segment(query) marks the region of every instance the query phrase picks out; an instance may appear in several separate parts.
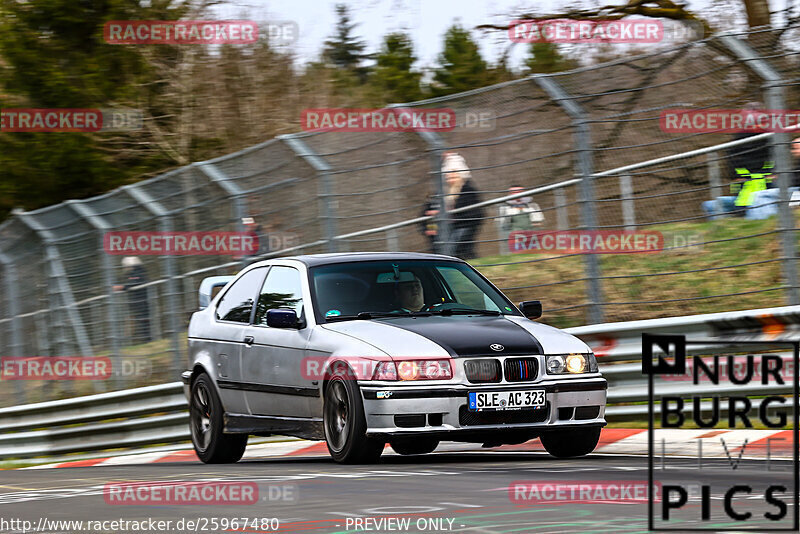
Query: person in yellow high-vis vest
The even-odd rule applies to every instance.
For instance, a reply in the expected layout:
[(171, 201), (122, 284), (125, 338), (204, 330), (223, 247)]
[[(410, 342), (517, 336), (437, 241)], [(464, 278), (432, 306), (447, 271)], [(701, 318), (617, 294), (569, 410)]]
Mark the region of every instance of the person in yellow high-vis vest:
[[(712, 221), (726, 214), (749, 217), (750, 207), (756, 202), (762, 191), (772, 188), (772, 168), (770, 139), (762, 139), (757, 141), (733, 147), (728, 150), (727, 157), (731, 167), (735, 171), (736, 176), (730, 186), (730, 195), (721, 196), (702, 202), (702, 208)], [(758, 134), (758, 132), (740, 132), (735, 135), (733, 140), (738, 141)]]
[(772, 187), (773, 174), (771, 170), (774, 166), (773, 162), (767, 160), (759, 172), (754, 173), (745, 168), (736, 168), (737, 175), (745, 179), (742, 181), (738, 181), (731, 184), (731, 192), (736, 194), (734, 205), (740, 208), (745, 208), (752, 205), (757, 192), (766, 190)]

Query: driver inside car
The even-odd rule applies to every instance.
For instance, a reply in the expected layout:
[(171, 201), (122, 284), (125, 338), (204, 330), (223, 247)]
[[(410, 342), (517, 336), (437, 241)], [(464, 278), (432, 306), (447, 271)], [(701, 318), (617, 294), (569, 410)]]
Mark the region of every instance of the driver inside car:
[(396, 311), (409, 313), (421, 311), (426, 308), (424, 297), (424, 293), (421, 281), (415, 275), (413, 280), (398, 282), (395, 287), (395, 293), (396, 301), (400, 304), (400, 308)]

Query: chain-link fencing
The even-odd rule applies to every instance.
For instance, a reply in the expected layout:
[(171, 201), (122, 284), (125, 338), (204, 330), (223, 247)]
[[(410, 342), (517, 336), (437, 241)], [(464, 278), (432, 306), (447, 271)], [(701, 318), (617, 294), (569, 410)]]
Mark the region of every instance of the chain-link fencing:
[[(663, 128), (662, 112), (672, 109), (738, 109), (757, 103), (764, 109), (800, 109), (798, 27), (737, 34), (728, 34), (610, 63), (558, 74), (533, 76), (461, 94), (393, 107), (453, 109), (458, 124), (450, 132), (365, 132), (321, 131), (283, 136), (231, 155), (191, 165), (96, 197), (27, 212), (18, 211), (0, 226), (0, 273), (2, 277), (0, 339), (6, 356), (98, 356), (112, 359), (116, 373), (106, 381), (17, 381), (2, 388), (0, 406), (47, 400), (65, 396), (173, 381), (186, 364), (186, 326), (197, 305), (197, 288), (204, 277), (234, 273), (258, 257), (327, 252), (393, 250), (460, 253), (515, 300), (541, 299), (547, 323), (564, 326), (800, 303), (797, 278), (796, 227), (789, 199), (799, 163), (790, 155), (791, 132), (741, 136), (717, 132), (670, 133)], [(110, 231), (248, 231), (258, 233), (260, 247), (256, 256), (139, 255), (138, 282), (130, 284), (130, 266), (104, 250), (104, 236)], [(755, 219), (749, 206), (734, 206), (732, 212), (710, 221), (702, 203), (725, 196), (736, 175), (730, 160), (765, 148), (769, 150), (774, 193)], [(532, 235), (589, 231), (658, 233), (661, 245), (657, 252), (609, 254), (531, 248)], [(460, 208), (441, 166), (450, 153), (457, 153), (469, 164), (474, 203)], [(509, 226), (509, 207), (519, 210), (518, 198), (537, 204), (529, 228)]]

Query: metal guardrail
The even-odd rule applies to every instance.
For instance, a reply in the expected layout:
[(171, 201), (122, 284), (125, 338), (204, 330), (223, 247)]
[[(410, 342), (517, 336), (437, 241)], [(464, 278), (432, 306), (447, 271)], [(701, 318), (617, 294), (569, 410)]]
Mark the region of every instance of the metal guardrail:
[(184, 396), (181, 382), (171, 383), (48, 402), (11, 407), (0, 410), (0, 428), (4, 429), (0, 437), (0, 459), (24, 458), (163, 443), (175, 443), (190, 439), (188, 420), (187, 403)]
[[(184, 442), (190, 439), (187, 406), (181, 381), (165, 384), (56, 401), (18, 406), (0, 409), (0, 459), (25, 458), (135, 446)], [(795, 335), (800, 329), (800, 306), (792, 306), (649, 320), (602, 324), (566, 329), (590, 344), (596, 352), (602, 371), (609, 382), (607, 416), (608, 421), (621, 421), (646, 417), (648, 395), (646, 379), (641, 373), (641, 335), (645, 332), (660, 334), (684, 334), (690, 339), (729, 340), (733, 346), (738, 341), (762, 341), (766, 344)], [(705, 387), (701, 390), (690, 382), (676, 382), (660, 389), (660, 393), (685, 394), (688, 386), (694, 394), (723, 394), (730, 389), (722, 385)], [(791, 384), (763, 386), (759, 383), (749, 387), (736, 387), (737, 393), (756, 395), (791, 395)], [(687, 350), (708, 352), (711, 346), (693, 345)], [(700, 407), (704, 412), (712, 405), (705, 401)], [(752, 405), (757, 408), (761, 401), (755, 398)]]
[[(600, 363), (607, 362), (614, 362), (638, 359), (641, 349), (641, 336), (642, 332), (664, 334), (681, 334), (693, 339), (729, 339), (733, 341), (776, 341), (800, 335), (800, 306), (780, 307), (726, 312), (678, 317), (590, 325), (565, 329), (565, 331), (582, 339), (592, 347)], [(696, 345), (692, 351), (710, 351), (713, 347)]]

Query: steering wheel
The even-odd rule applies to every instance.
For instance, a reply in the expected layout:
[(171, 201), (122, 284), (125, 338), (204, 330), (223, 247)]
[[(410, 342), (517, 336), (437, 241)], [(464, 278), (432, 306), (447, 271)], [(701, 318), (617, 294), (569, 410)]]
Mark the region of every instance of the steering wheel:
[(447, 301), (438, 303), (426, 306), (420, 311), (432, 311), (430, 312), (439, 311), (455, 308), (463, 307), (463, 305), (453, 301)]

